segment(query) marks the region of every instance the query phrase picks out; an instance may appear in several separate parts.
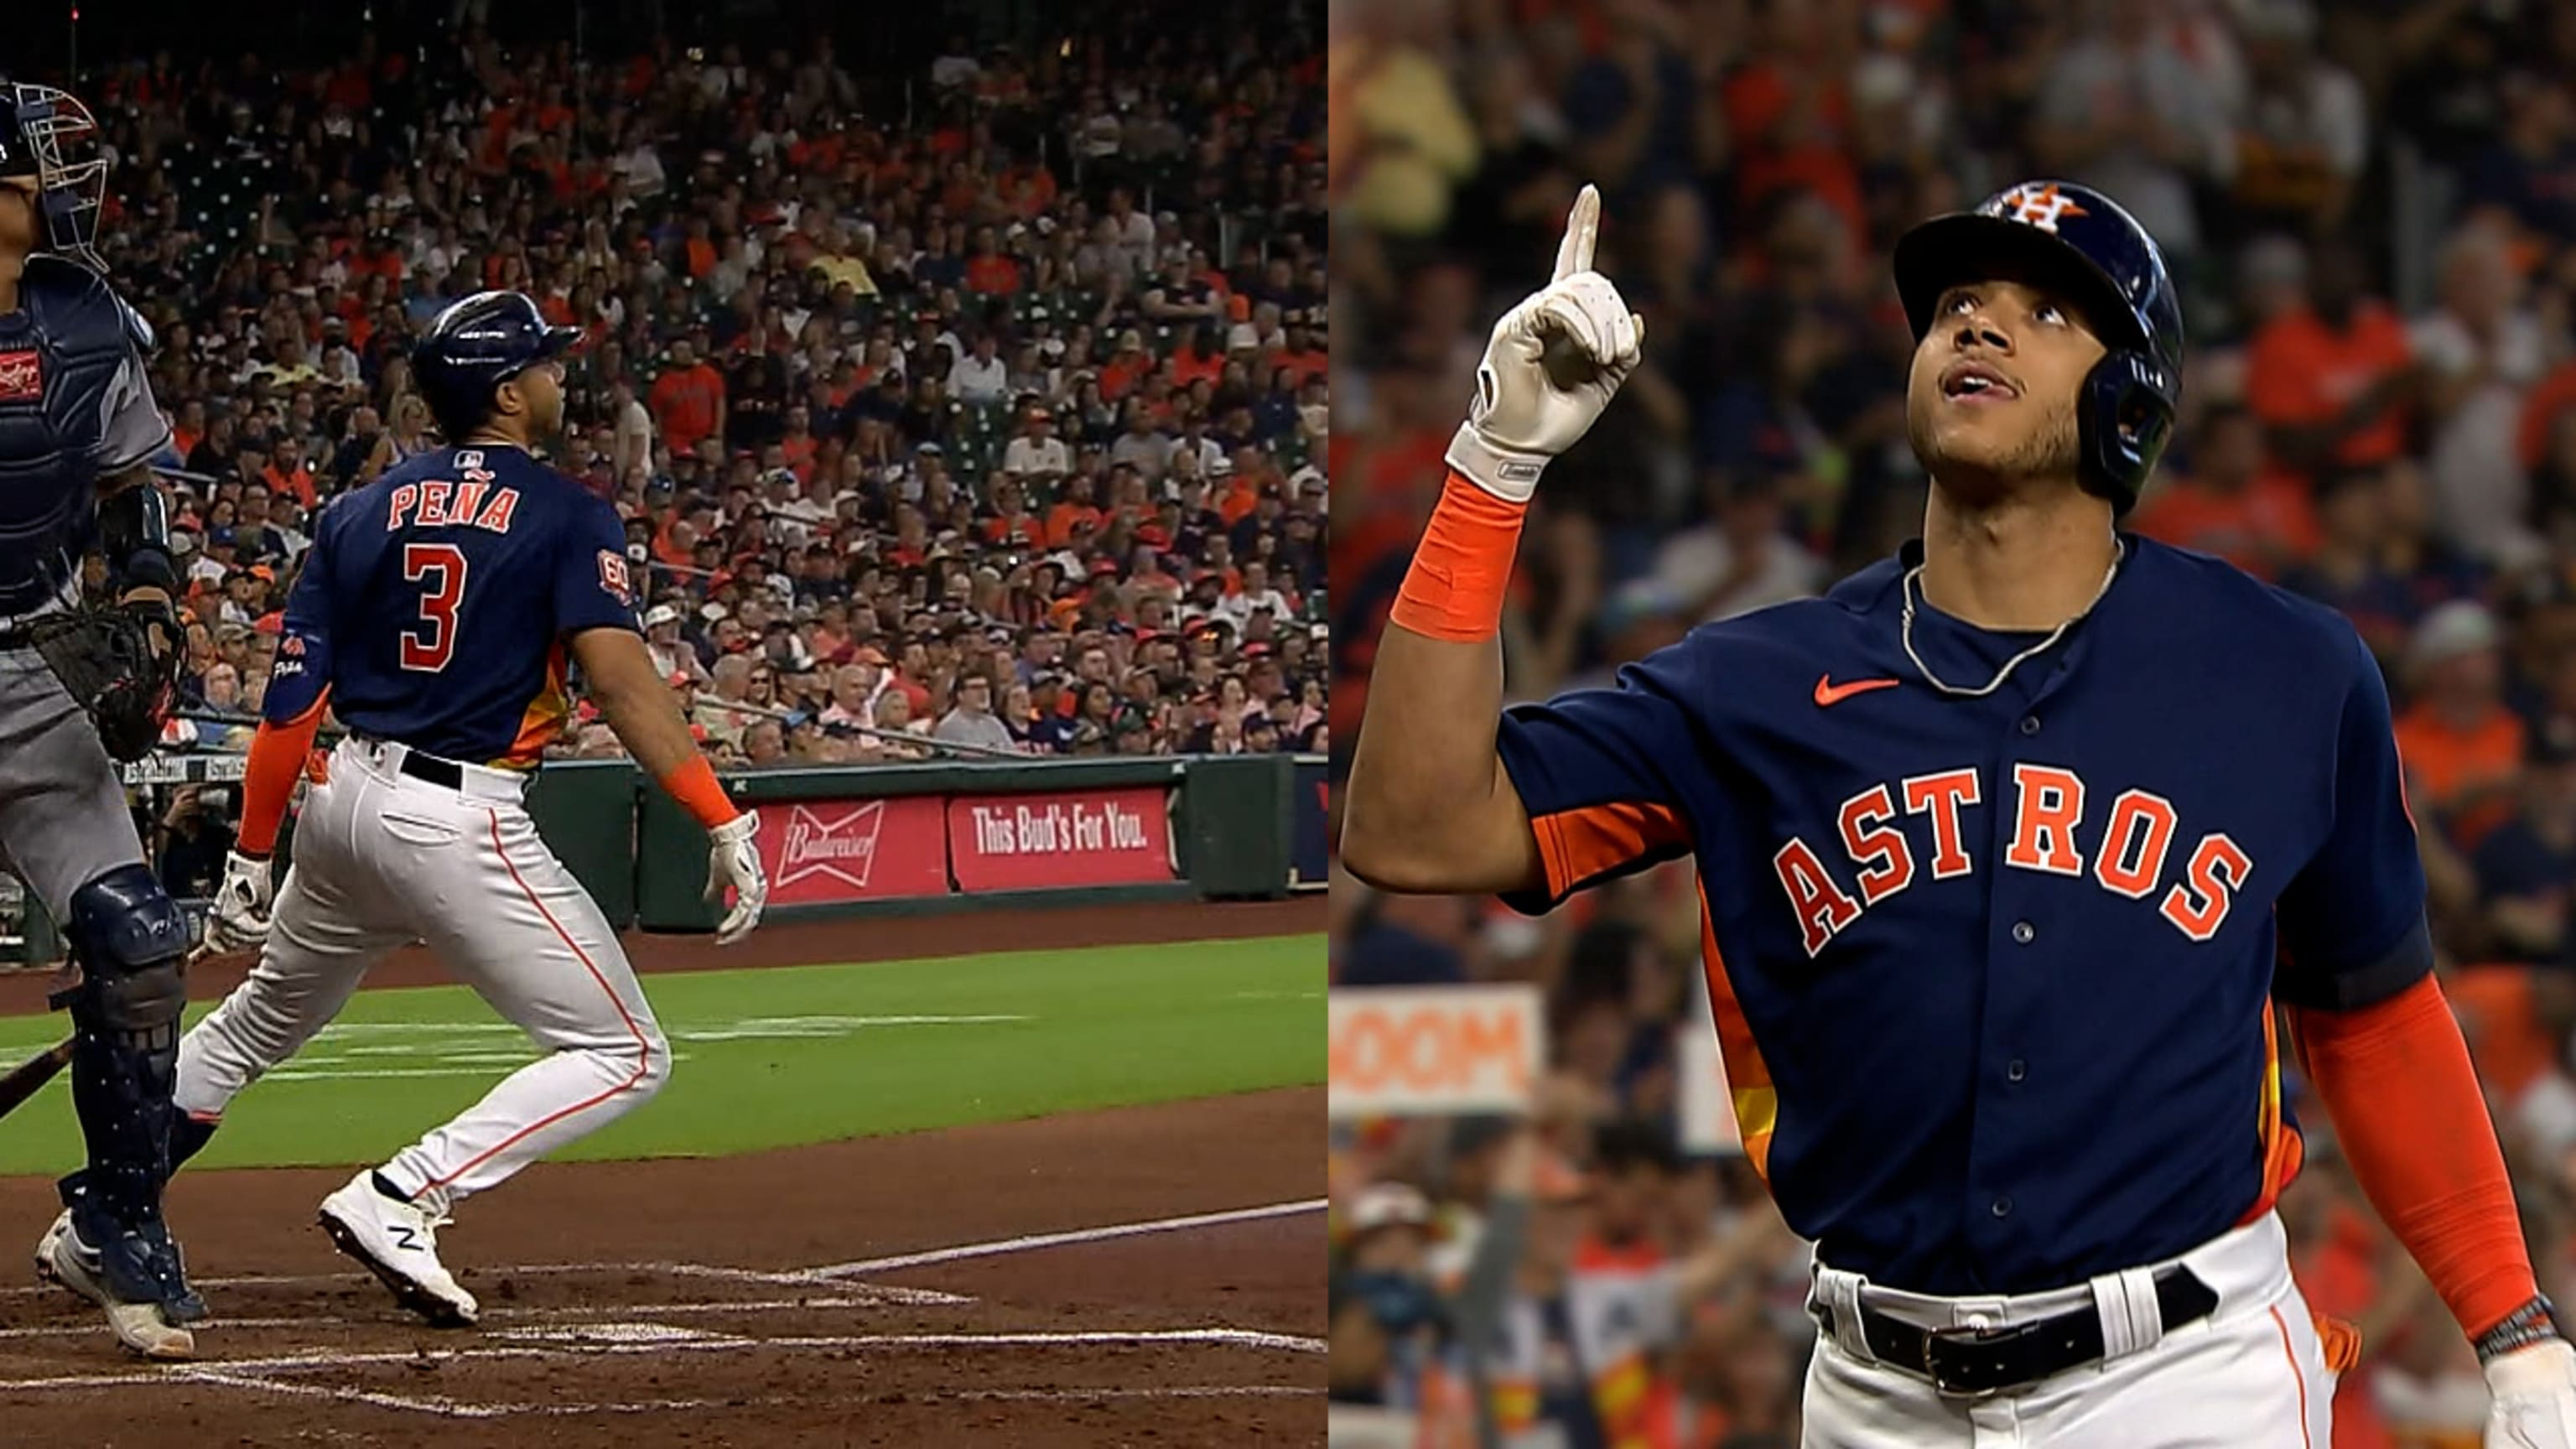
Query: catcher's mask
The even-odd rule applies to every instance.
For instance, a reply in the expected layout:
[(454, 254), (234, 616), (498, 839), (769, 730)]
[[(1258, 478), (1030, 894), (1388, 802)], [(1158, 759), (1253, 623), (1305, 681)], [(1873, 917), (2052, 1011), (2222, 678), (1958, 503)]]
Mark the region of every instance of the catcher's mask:
[(102, 272), (106, 268), (94, 245), (109, 161), (99, 151), (99, 128), (87, 107), (72, 94), (46, 85), (0, 80), (0, 178), (34, 179), (45, 228), (44, 248)]

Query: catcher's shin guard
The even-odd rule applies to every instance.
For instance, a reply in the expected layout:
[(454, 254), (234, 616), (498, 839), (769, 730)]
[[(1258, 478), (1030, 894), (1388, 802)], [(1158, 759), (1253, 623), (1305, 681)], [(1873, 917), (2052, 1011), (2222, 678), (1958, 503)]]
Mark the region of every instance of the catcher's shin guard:
[(75, 892), (67, 931), (84, 977), (55, 1001), (70, 1008), (76, 1031), (71, 1067), (74, 1102), (88, 1149), (89, 1167), (62, 1182), (62, 1196), (84, 1241), (98, 1248), (111, 1290), (130, 1301), (184, 1301), (190, 1296), (158, 1203), (167, 1174), (180, 1019), (184, 1007), (183, 960), (187, 934), (184, 917), (146, 866), (137, 863), (112, 869)]

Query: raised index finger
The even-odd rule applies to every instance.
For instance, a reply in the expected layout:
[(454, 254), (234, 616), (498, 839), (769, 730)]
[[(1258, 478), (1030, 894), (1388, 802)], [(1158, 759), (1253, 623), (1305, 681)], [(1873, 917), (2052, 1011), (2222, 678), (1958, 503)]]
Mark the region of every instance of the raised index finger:
[(1566, 230), (1562, 239), (1552, 280), (1561, 281), (1592, 268), (1599, 221), (1600, 199), (1596, 186), (1587, 183), (1581, 190), (1569, 214)]

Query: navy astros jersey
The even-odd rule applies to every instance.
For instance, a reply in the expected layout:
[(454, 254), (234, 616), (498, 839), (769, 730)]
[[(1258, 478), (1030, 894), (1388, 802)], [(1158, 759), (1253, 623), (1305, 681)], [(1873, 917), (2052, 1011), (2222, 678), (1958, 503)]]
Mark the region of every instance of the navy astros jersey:
[[(1984, 698), (1949, 697), (1928, 685), (1900, 643), (1901, 581), (1920, 543), (1813, 598), (1708, 626), (1620, 673), (1617, 684), (1506, 712), (1498, 750), (1535, 824), (1547, 892), (1510, 903), (1540, 910), (1586, 884), (1685, 853), (1696, 854), (1704, 905), (1703, 952), (1736, 1119), (1789, 1224), (1831, 1264), (1901, 1289), (1949, 1296), (2043, 1290), (2176, 1255), (2266, 1211), (2301, 1162), (2296, 1124), (2284, 1104), (2269, 999), (2346, 1010), (2396, 994), (2432, 969), (2421, 873), (2379, 669), (2346, 620), (2211, 558), (2124, 534), (2125, 559), (2095, 611)], [(1983, 632), (1918, 603), (1914, 645), (1941, 679), (1975, 686), (2044, 635)]]
[(265, 704), (266, 718), (282, 725), (308, 712), (328, 688), (330, 706), (347, 729), (451, 760), (532, 769), (568, 722), (566, 639), (585, 628), (638, 629), (623, 527), (612, 505), (512, 446), (438, 448), (402, 461), (367, 486), (333, 500), (322, 515), (287, 604), (282, 641)]

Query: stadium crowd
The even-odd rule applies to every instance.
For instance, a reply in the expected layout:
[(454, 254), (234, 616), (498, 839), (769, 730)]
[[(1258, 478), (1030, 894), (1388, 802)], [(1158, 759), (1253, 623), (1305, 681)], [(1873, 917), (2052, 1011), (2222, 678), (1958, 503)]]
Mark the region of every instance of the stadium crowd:
[[(439, 439), (408, 379), (407, 344), (447, 302), (482, 288), (519, 288), (585, 337), (568, 364), (565, 435), (549, 459), (619, 507), (653, 645), (720, 767), (886, 762), (992, 752), (1093, 755), (1324, 749), (1324, 76), (1303, 5), (1234, 11), (1160, 1), (1068, 17), (1079, 29), (867, 71), (820, 38), (794, 52), (619, 35), (624, 51), (506, 44), (477, 24), (359, 48), (322, 69), (157, 54), (93, 67), (67, 82), (95, 111), (114, 159), (99, 243), (118, 285), (158, 333), (153, 379), (176, 434), (168, 456), (192, 620), (186, 706), (169, 744), (237, 749), (246, 733), (222, 717), (258, 709), (282, 605), (319, 509)], [(616, 739), (583, 703), (557, 753), (615, 755)]]
[[(1816, 593), (1916, 531), (1925, 490), (1902, 429), (1907, 335), (1887, 255), (1903, 227), (2029, 175), (2064, 175), (2118, 196), (2157, 234), (2184, 283), (2191, 347), (2178, 440), (2128, 527), (2215, 554), (2347, 612), (2379, 657), (2393, 694), (2445, 981), (2492, 1097), (2546, 1292), (2576, 1290), (2576, 936), (2576, 9), (2515, 1), (2105, 0), (2081, 4), (1707, 0), (1385, 0), (1352, 7), (1333, 37), (1334, 369), (1335, 740), (1352, 737), (1374, 642), (1429, 504), (1491, 320), (1545, 276), (1563, 211), (1583, 180), (1604, 189), (1603, 267), (1648, 322), (1645, 364), (1583, 446), (1549, 471), (1528, 531), (1504, 636), (1513, 698), (1593, 682), (1701, 622)], [(1336, 881), (1335, 985), (1532, 980), (1546, 989), (1553, 1064), (1531, 1120), (1368, 1122), (1336, 1132), (1332, 1382), (1338, 1403), (1430, 1411), (1429, 1442), (1464, 1442), (1456, 1281), (1498, 1196), (1529, 1202), (1530, 1221), (1482, 1367), (1502, 1426), (1549, 1445), (1792, 1445), (1812, 1328), (1801, 1306), (1807, 1261), (1741, 1157), (1679, 1142), (1676, 1032), (1697, 1030), (1698, 909), (1686, 862), (1626, 880), (1532, 923), (1485, 902), (1380, 898)], [(2487, 1400), (2459, 1331), (2359, 1196), (2320, 1112), (2306, 1113), (2307, 1168), (2281, 1202), (2311, 1305), (2360, 1326), (2364, 1350), (2336, 1398), (2339, 1449), (2475, 1444)], [(1608, 1348), (1564, 1309), (1607, 1282), (1645, 1283), (1652, 1331)]]

